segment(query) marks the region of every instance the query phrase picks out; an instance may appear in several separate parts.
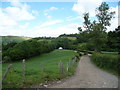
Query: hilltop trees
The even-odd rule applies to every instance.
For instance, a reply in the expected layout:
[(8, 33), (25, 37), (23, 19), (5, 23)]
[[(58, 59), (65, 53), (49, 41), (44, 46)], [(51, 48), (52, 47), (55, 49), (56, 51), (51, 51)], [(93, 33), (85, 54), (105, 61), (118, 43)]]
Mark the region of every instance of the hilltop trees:
[[(88, 43), (86, 44), (93, 46), (90, 48), (92, 48), (96, 51), (101, 51), (101, 48), (104, 47), (104, 43), (105, 44), (107, 40), (107, 37), (106, 28), (107, 30), (106, 26), (110, 26), (110, 21), (113, 17), (115, 13), (116, 12), (111, 12), (109, 11), (109, 7), (107, 3), (105, 2), (103, 2), (96, 10), (96, 16), (98, 20), (99, 21), (95, 21), (95, 19), (92, 23), (89, 18), (89, 13), (84, 13), (84, 28), (87, 30), (83, 31), (81, 29), (79, 29), (80, 27), (78, 29), (80, 32), (80, 35), (84, 37), (81, 38), (87, 38), (84, 40)], [(82, 31), (82, 34), (81, 32)]]

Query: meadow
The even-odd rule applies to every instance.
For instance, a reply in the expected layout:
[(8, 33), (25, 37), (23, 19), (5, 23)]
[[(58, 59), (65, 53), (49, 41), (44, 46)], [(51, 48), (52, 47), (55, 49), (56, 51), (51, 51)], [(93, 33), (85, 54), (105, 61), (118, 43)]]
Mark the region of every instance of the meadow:
[[(6, 78), (3, 83), (3, 88), (11, 88), (9, 87), (15, 88), (26, 87), (30, 87), (34, 85), (41, 84), (39, 83), (44, 83), (46, 81), (50, 81), (59, 80), (70, 75), (74, 74), (76, 66), (77, 66), (77, 65), (76, 61), (75, 63), (69, 71), (68, 73), (66, 67), (67, 65), (67, 63), (71, 58), (78, 54), (72, 50), (55, 50), (51, 52), (46, 54), (42, 54), (42, 55), (31, 58), (27, 60), (26, 61), (26, 69), (25, 78), (25, 82), (22, 81), (22, 59), (20, 62), (4, 63), (2, 66), (2, 73), (3, 75), (5, 71), (9, 64), (13, 64), (13, 67)], [(62, 75), (59, 74), (59, 69), (58, 64), (60, 61), (63, 62), (64, 70), (64, 74)], [(44, 65), (44, 72), (42, 72), (42, 65)]]

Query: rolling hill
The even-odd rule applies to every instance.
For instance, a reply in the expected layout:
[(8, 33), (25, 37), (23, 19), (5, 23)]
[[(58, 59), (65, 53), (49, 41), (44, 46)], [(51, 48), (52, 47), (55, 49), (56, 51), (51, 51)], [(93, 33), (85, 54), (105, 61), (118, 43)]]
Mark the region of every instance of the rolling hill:
[(2, 36), (2, 41), (0, 43), (3, 42), (1, 43), (6, 44), (12, 42), (17, 42), (17, 43), (21, 42), (25, 40), (31, 39), (31, 37), (18, 36)]

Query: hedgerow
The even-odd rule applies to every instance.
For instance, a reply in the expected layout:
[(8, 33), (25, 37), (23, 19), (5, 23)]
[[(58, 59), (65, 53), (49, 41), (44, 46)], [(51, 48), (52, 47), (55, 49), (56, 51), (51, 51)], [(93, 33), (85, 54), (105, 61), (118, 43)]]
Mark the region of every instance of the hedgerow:
[(120, 59), (119, 55), (106, 54), (100, 53), (95, 53), (97, 52), (93, 53), (93, 55), (91, 57), (92, 62), (94, 62), (98, 67), (108, 70), (116, 72), (119, 76), (120, 74), (120, 64), (119, 57)]

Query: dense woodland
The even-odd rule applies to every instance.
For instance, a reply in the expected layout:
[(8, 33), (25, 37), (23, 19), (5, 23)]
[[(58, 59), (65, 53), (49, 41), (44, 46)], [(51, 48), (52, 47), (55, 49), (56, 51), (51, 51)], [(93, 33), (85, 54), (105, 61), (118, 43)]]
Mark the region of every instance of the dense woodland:
[[(56, 38), (50, 37), (41, 37), (31, 38), (27, 40), (22, 40), (24, 41), (19, 42), (19, 40), (14, 40), (10, 42), (6, 42), (2, 43), (2, 53), (3, 61), (7, 62), (12, 61), (19, 61), (23, 59), (29, 58), (46, 53), (53, 51), (54, 49), (58, 49), (59, 47), (63, 47), (64, 49), (68, 49), (80, 51), (95, 51), (99, 52), (103, 51), (118, 52), (120, 53), (120, 49), (119, 51), (120, 45), (119, 47), (120, 39), (120, 26), (116, 27), (116, 29), (108, 32), (106, 30), (108, 29), (105, 27), (110, 26), (110, 21), (114, 16), (115, 12), (109, 12), (109, 7), (107, 3), (103, 2), (96, 10), (97, 11), (96, 16), (98, 20), (99, 21), (90, 21), (89, 17), (89, 13), (84, 13), (84, 22), (83, 22), (85, 30), (81, 30), (83, 29), (80, 27), (78, 27), (79, 33), (77, 34), (63, 34)], [(69, 38), (69, 37), (73, 38), (75, 37), (76, 39), (74, 40)], [(6, 37), (3, 37), (3, 41), (4, 41)]]

